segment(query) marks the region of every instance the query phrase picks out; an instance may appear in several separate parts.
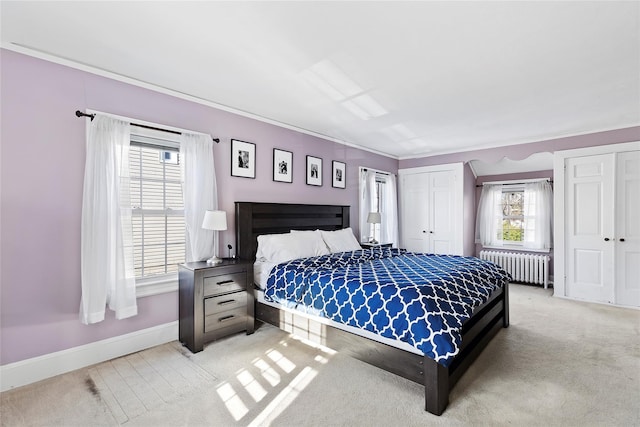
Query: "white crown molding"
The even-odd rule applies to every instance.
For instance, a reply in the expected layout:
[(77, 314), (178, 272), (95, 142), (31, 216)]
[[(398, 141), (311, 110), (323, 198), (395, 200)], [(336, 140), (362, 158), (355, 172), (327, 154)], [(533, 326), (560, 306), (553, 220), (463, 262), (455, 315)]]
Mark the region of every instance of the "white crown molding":
[(156, 346), (178, 339), (178, 320), (146, 329), (72, 348), (0, 366), (0, 391), (5, 391), (49, 378), (58, 375)]
[(461, 153), (473, 151), (478, 151), (534, 143), (541, 143), (559, 139), (583, 136), (597, 133), (613, 131), (636, 127), (640, 127), (640, 122), (637, 122), (614, 127), (600, 128), (577, 133), (568, 133), (553, 135), (549, 135), (542, 137), (531, 138), (518, 141), (514, 141), (497, 144), (489, 144), (461, 149), (449, 150), (445, 150), (434, 152), (430, 152), (427, 154), (418, 154), (411, 156), (402, 156), (398, 157), (398, 160), (408, 160), (421, 158), (425, 158), (444, 155)]

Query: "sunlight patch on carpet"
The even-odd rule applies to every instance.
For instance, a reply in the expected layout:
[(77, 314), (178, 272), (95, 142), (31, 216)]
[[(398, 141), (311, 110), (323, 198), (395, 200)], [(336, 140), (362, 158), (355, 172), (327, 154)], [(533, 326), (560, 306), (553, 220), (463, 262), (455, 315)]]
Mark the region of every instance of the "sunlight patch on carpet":
[(314, 379), (318, 372), (312, 368), (307, 366), (292, 380), (290, 384), (273, 399), (267, 406), (249, 425), (250, 427), (257, 426), (268, 425), (284, 411), (295, 399), (306, 386)]

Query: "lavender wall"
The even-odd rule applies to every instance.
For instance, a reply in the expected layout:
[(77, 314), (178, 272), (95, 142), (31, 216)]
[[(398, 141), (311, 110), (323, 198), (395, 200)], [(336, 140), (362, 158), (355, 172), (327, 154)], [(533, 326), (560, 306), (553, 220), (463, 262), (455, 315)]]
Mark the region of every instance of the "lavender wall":
[[(6, 364), (177, 320), (177, 292), (139, 299), (139, 316), (117, 322), (109, 311), (104, 322), (86, 327), (78, 321), (80, 294), (80, 225), (85, 149), (85, 120), (74, 117), (74, 110), (93, 109), (142, 120), (211, 134), (222, 141), (214, 149), (220, 208), (229, 212), (229, 230), (221, 235), (221, 244), (235, 244), (233, 217), (234, 201), (253, 201), (323, 203), (351, 205), (352, 223), (357, 230), (357, 170), (360, 165), (396, 173), (398, 161), (181, 99), (6, 50), (0, 50), (1, 74), (1, 220), (1, 265), (0, 364)], [(256, 143), (258, 161), (255, 180), (230, 176), (230, 138)], [(272, 182), (272, 150), (274, 146), (294, 152), (294, 184)], [(305, 158), (307, 154), (323, 158), (324, 185), (320, 188), (305, 185)], [(331, 188), (330, 173), (332, 159), (347, 162), (347, 190)]]

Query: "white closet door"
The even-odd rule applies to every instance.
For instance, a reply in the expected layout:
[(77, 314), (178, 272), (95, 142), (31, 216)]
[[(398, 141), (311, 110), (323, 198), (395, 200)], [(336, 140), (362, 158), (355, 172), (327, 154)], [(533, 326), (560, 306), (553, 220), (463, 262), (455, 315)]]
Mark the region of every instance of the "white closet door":
[(461, 189), (457, 188), (459, 172), (454, 169), (448, 169), (429, 172), (421, 172), (401, 174), (400, 196), (401, 200), (401, 230), (402, 236), (401, 247), (413, 252), (462, 255), (462, 248), (461, 239), (463, 223), (461, 204), (458, 200), (462, 198)]
[(567, 263), (566, 276), (566, 292), (569, 297), (593, 301), (614, 303), (613, 260), (615, 244), (614, 227), (614, 154), (599, 155), (566, 159), (566, 224)]
[(430, 189), (430, 202), (429, 204), (430, 222), (428, 230), (430, 242), (429, 248), (429, 252), (439, 254), (456, 254), (457, 252), (455, 245), (456, 232), (455, 227), (462, 224), (455, 222), (458, 216), (455, 211), (456, 207), (455, 202), (455, 173), (451, 171), (432, 172), (429, 177)]
[(616, 267), (616, 304), (640, 307), (640, 151), (619, 153), (617, 158), (616, 197), (617, 201), (616, 220), (616, 238), (617, 238), (615, 255)]
[(422, 253), (429, 252), (429, 240), (427, 232), (429, 225), (429, 214), (428, 210), (429, 190), (429, 183), (428, 174), (421, 173), (402, 175), (401, 187), (402, 233), (402, 247), (409, 251)]

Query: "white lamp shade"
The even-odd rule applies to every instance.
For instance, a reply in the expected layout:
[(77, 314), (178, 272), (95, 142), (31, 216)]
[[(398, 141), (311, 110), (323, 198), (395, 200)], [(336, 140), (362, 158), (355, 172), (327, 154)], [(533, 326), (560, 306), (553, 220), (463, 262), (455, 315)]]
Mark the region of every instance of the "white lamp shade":
[(381, 222), (381, 214), (378, 212), (371, 212), (368, 214), (367, 223), (376, 224), (380, 224)]
[(202, 228), (210, 230), (227, 230), (227, 224), (226, 211), (206, 211), (202, 225)]

